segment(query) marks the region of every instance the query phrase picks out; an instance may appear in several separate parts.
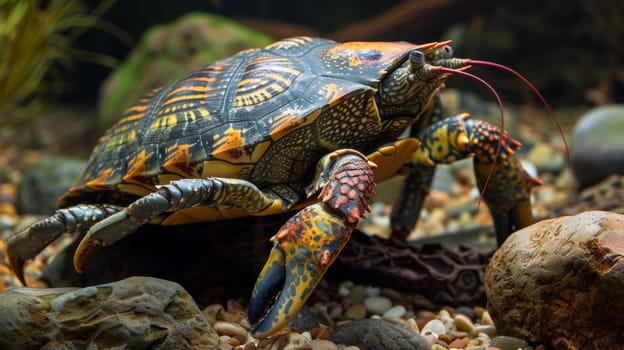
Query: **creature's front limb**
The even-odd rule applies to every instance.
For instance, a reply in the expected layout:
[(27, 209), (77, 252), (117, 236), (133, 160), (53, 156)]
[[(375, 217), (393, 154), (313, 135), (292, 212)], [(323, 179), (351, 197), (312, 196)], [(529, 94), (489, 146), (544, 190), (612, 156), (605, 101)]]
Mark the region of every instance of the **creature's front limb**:
[[(517, 229), (527, 226), (533, 222), (530, 206), (530, 197), (531, 187), (542, 184), (540, 180), (529, 175), (514, 154), (513, 149), (520, 147), (520, 143), (512, 138), (505, 132), (500, 136), (500, 129), (496, 126), (480, 120), (470, 119), (467, 113), (431, 124), (420, 133), (421, 145), (418, 151), (413, 154), (405, 169), (408, 173), (407, 181), (416, 179), (421, 182), (405, 184), (406, 188), (417, 190), (427, 187), (431, 177), (427, 174), (432, 170), (425, 170), (425, 176), (418, 175), (423, 169), (434, 168), (436, 164), (447, 164), (463, 158), (473, 157), (475, 173), (479, 189), (483, 190), (489, 175), (499, 142), (501, 142), (501, 151), (483, 197), (493, 217), (498, 243), (502, 243), (507, 236)], [(395, 205), (398, 209), (394, 211), (392, 219), (394, 234), (398, 236), (405, 235), (406, 231), (413, 229), (417, 219), (425, 196), (402, 193)], [(405, 217), (413, 219), (405, 222)]]
[(262, 338), (268, 336), (287, 324), (298, 312), (330, 266), (348, 241), (355, 226), (369, 208), (369, 197), (374, 190), (373, 171), (366, 157), (353, 150), (341, 150), (328, 155), (320, 162), (321, 170), (317, 175), (315, 187), (320, 187), (320, 202), (302, 209), (287, 222), (272, 239), (274, 246), (268, 259), (256, 282), (249, 305), (248, 316), (251, 323), (255, 325), (252, 333), (257, 337)]

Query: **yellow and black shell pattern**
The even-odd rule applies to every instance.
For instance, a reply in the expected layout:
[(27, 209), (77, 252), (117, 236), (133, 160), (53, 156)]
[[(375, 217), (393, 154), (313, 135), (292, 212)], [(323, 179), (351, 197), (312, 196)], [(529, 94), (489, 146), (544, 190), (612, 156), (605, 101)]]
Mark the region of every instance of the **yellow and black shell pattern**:
[(342, 148), (353, 148), (366, 152), (380, 142), (381, 123), (374, 96), (380, 81), (393, 69), (407, 58), (408, 52), (418, 46), (404, 42), (390, 43), (359, 42), (341, 43), (319, 38), (295, 37), (276, 42), (262, 49), (248, 50), (204, 67), (163, 88), (151, 92), (126, 111), (121, 120), (100, 139), (92, 154), (83, 179), (60, 199), (60, 207), (89, 202), (109, 202), (126, 203), (155, 190), (156, 185), (183, 178), (223, 177), (245, 179), (261, 189), (269, 189), (273, 186), (287, 186), (302, 193), (319, 159), (330, 151)]

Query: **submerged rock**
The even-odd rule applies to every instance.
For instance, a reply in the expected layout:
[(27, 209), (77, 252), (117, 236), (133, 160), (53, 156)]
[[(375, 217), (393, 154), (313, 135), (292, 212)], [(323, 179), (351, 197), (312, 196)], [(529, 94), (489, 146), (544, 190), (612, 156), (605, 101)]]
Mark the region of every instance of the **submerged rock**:
[(615, 349), (624, 344), (624, 300), (621, 295), (624, 288), (624, 215), (601, 211), (591, 211), (572, 216), (561, 217), (540, 222), (516, 232), (509, 237), (494, 255), (486, 271), (485, 284), (489, 311), (499, 333), (532, 341), (546, 343), (558, 349)]
[(228, 345), (221, 343), (217, 334), (207, 321), (190, 296), (179, 284), (159, 279), (146, 277), (133, 277), (118, 282), (79, 289), (73, 288), (54, 288), (50, 289), (20, 288), (10, 289), (0, 294), (0, 349), (38, 349), (46, 347), (57, 349), (108, 349), (116, 347), (138, 349), (231, 349)]
[(350, 345), (354, 345), (358, 347), (362, 350), (381, 350), (386, 349), (399, 350), (403, 349), (408, 350), (421, 350), (430, 349), (431, 346), (423, 336), (406, 329), (395, 326), (385, 320), (379, 319), (365, 319), (363, 320), (350, 322), (340, 327), (331, 335), (330, 340), (337, 344)]
[(573, 172), (582, 189), (604, 180), (614, 174), (624, 175), (624, 142), (621, 141), (624, 134), (624, 105), (611, 105), (594, 108), (584, 115), (575, 126), (571, 139), (570, 157)]

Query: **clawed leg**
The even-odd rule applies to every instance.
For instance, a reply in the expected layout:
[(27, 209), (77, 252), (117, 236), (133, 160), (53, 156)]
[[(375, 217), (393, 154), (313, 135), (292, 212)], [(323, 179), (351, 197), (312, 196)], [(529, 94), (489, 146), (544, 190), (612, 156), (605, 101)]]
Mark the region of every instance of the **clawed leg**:
[(7, 242), (7, 253), (11, 267), (22, 284), (26, 285), (23, 269), (25, 261), (33, 258), (47, 246), (59, 237), (64, 233), (84, 232), (90, 228), (94, 223), (124, 209), (118, 206), (106, 204), (83, 204), (59, 210), (53, 215), (35, 222), (27, 228), (10, 237)]
[(275, 213), (287, 210), (294, 204), (267, 192), (263, 192), (250, 182), (238, 179), (216, 178), (209, 178), (205, 179), (185, 179), (174, 181), (167, 185), (159, 186), (157, 191), (140, 198), (121, 211), (99, 222), (91, 227), (77, 248), (74, 257), (74, 267), (80, 273), (86, 259), (102, 247), (108, 246), (130, 234), (134, 233), (138, 228), (158, 217), (165, 212), (175, 211), (200, 205), (212, 205), (216, 207), (234, 207), (242, 209), (251, 214), (260, 214), (264, 212)]
[(369, 198), (374, 189), (373, 172), (369, 163), (364, 156), (354, 151), (344, 150), (335, 152), (325, 157), (321, 162), (321, 172), (317, 176), (317, 183), (322, 183), (320, 198), (321, 202), (302, 209), (287, 222), (272, 239), (274, 246), (269, 257), (255, 285), (248, 309), (248, 316), (251, 323), (255, 325), (252, 333), (259, 338), (268, 336), (287, 324), (298, 312), (349, 239), (353, 229), (369, 208)]
[[(529, 175), (513, 152), (521, 144), (504, 132), (501, 139), (500, 129), (496, 126), (480, 120), (470, 119), (467, 113), (443, 120), (430, 125), (419, 135), (421, 146), (408, 162), (405, 169), (407, 173), (405, 187), (397, 201), (391, 218), (393, 233), (396, 237), (403, 237), (415, 226), (425, 195), (410, 193), (414, 191), (420, 192), (429, 188), (435, 164), (447, 164), (463, 158), (473, 157), (476, 178), (480, 191), (487, 185), (483, 198), (493, 217), (498, 244), (501, 244), (513, 231), (531, 224), (533, 220), (530, 205), (530, 196), (531, 188), (541, 184), (540, 180)], [(499, 142), (501, 140), (501, 150), (491, 177), (486, 185)]]

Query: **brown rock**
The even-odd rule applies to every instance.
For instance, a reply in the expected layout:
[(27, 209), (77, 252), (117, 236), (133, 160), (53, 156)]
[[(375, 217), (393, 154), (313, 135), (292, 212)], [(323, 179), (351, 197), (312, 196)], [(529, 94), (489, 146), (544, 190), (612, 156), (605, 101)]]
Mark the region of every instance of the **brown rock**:
[(518, 231), (510, 236), (494, 255), (486, 271), (485, 282), (489, 312), (496, 325), (498, 333), (547, 344), (555, 348), (578, 349), (606, 349), (617, 348), (624, 343), (624, 317), (624, 299), (621, 292), (624, 288), (624, 215), (600, 211), (589, 211), (574, 216), (562, 217), (543, 221)]

